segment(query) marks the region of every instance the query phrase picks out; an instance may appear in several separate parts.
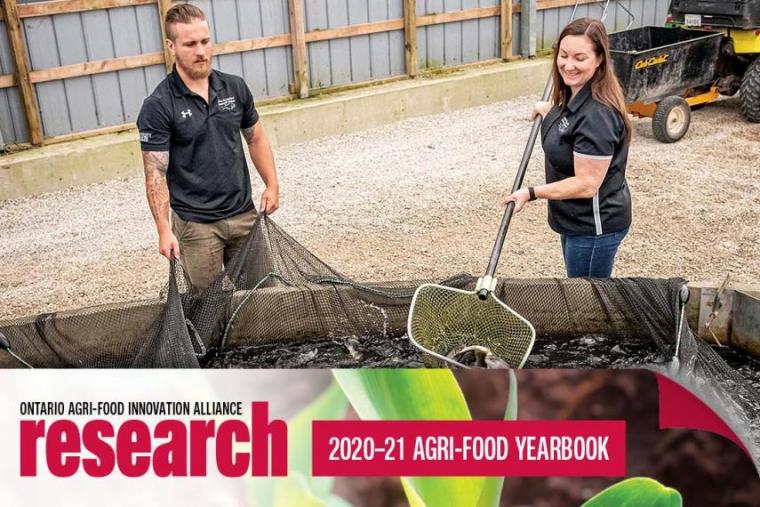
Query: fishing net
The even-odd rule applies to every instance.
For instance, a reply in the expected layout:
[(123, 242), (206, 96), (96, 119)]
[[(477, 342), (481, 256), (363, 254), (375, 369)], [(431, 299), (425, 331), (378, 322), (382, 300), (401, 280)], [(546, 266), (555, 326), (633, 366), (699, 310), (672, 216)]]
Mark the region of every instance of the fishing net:
[[(144, 368), (198, 368), (213, 351), (234, 347), (340, 337), (399, 337), (405, 333), (410, 304), (416, 288), (425, 282), (468, 291), (475, 289), (476, 278), (462, 273), (445, 280), (362, 283), (351, 280), (312, 254), (268, 217), (258, 217), (241, 251), (204, 291), (194, 288), (179, 263), (171, 263), (168, 283), (158, 298), (135, 302), (100, 306), (73, 311), (50, 313), (0, 323), (0, 329), (14, 353), (35, 367)], [(687, 324), (680, 327), (682, 279), (621, 278), (617, 279), (573, 279), (500, 279), (492, 294), (532, 324), (538, 341), (564, 337), (605, 336), (612, 342), (651, 348), (655, 360), (641, 366), (660, 370), (701, 395), (718, 413), (735, 422), (732, 426), (754, 456), (760, 456), (760, 394), (705, 343), (697, 339)], [(0, 367), (23, 367), (12, 355), (0, 349)], [(678, 369), (671, 363), (680, 336)], [(443, 355), (449, 354), (445, 343), (437, 345)]]
[[(411, 297), (417, 285), (413, 282), (386, 282), (370, 285), (356, 283), (321, 261), (267, 217), (258, 217), (243, 247), (206, 290), (195, 289), (179, 262), (171, 262), (168, 283), (158, 298), (125, 304), (99, 306), (70, 312), (50, 313), (0, 323), (0, 331), (7, 339), (13, 351), (35, 367), (155, 368), (170, 367), (198, 367), (200, 358), (221, 347), (243, 344), (259, 344), (319, 337), (364, 336), (402, 332)], [(11, 356), (0, 351), (0, 366), (19, 366)]]
[(418, 347), (426, 352), (424, 356), (435, 367), (434, 358), (462, 366), (467, 354), (485, 354), (484, 358), (494, 354), (508, 365), (522, 368), (535, 340), (535, 330), (529, 322), (489, 293), (483, 302), (475, 293), (435, 284), (425, 284), (416, 292), (410, 310), (408, 325), (409, 338)]

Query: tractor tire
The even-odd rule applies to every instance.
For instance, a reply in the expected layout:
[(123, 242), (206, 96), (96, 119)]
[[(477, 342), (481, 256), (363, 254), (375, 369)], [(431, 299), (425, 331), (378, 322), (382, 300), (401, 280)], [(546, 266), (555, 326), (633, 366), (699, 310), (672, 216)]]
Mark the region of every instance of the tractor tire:
[(685, 135), (688, 130), (690, 122), (691, 114), (690, 106), (684, 98), (677, 96), (669, 96), (658, 103), (652, 121), (652, 127), (655, 139), (663, 143), (672, 143), (678, 141)]
[(743, 76), (740, 91), (740, 108), (744, 117), (751, 122), (760, 123), (760, 56), (748, 67)]

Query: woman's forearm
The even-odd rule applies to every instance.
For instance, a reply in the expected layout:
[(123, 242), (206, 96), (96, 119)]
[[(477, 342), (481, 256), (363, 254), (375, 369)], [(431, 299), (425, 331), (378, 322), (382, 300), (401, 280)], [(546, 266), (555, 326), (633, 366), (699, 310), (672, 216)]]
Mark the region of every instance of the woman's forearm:
[(551, 200), (557, 200), (587, 198), (592, 198), (599, 189), (594, 183), (576, 176), (574, 176), (559, 181), (534, 187), (536, 197)]

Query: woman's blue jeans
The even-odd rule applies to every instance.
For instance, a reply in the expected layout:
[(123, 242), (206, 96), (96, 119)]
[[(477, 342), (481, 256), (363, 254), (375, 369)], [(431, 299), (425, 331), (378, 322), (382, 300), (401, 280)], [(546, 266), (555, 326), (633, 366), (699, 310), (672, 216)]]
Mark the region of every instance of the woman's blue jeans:
[(619, 246), (627, 234), (628, 228), (618, 232), (608, 233), (596, 236), (578, 236), (560, 235), (567, 276), (572, 277), (586, 277), (609, 278), (612, 273), (615, 257)]

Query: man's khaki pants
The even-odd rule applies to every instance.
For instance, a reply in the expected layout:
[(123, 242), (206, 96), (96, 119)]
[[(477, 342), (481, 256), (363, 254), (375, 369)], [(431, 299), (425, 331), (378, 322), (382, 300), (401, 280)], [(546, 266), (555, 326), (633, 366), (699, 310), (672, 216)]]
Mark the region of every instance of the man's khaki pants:
[(208, 287), (215, 277), (243, 246), (245, 240), (257, 216), (256, 210), (251, 210), (229, 218), (210, 223), (199, 223), (186, 221), (180, 218), (176, 213), (172, 212), (172, 230), (179, 243), (181, 262), (192, 284), (196, 290), (202, 290)]

